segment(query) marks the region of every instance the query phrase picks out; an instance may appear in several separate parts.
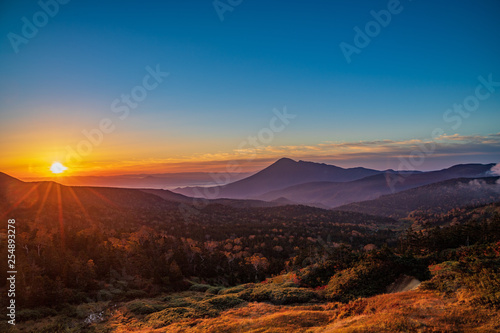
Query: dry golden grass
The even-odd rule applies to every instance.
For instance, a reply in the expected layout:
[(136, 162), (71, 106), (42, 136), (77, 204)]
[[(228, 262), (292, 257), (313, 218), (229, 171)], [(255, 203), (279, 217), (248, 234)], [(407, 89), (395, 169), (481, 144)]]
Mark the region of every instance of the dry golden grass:
[(323, 306), (278, 306), (265, 303), (250, 303), (246, 306), (238, 309), (231, 310), (224, 312), (220, 317), (199, 320), (192, 322), (186, 321), (177, 323), (167, 328), (169, 332), (234, 332), (305, 332), (312, 327), (327, 325), (334, 314), (333, 310), (328, 310)]
[(348, 304), (330, 303), (319, 305), (291, 306), (276, 306), (264, 303), (251, 303), (241, 308), (229, 310), (214, 318), (181, 321), (168, 326), (166, 331), (171, 332), (323, 332), (457, 332), (500, 332), (500, 323), (498, 319), (498, 312), (491, 309), (481, 308), (474, 308), (454, 298), (444, 298), (436, 293), (419, 290), (393, 294), (386, 294), (355, 301)]
[[(385, 294), (354, 301), (347, 304), (339, 303), (329, 303), (297, 305), (275, 305), (259, 302), (244, 303), (211, 317), (194, 317), (174, 316), (172, 320), (159, 325), (146, 314), (136, 314), (130, 310), (130, 302), (117, 307), (105, 321), (86, 327), (92, 332), (117, 332), (121, 333), (138, 332), (224, 332), (228, 333), (247, 332), (287, 332), (403, 332), (500, 332), (499, 312), (491, 308), (470, 306), (467, 293), (458, 292), (452, 297), (446, 297), (431, 291), (417, 290), (392, 294)], [(51, 324), (57, 322), (57, 317), (36, 322), (20, 323), (13, 332), (49, 332)], [(74, 332), (71, 330), (59, 330), (55, 324), (52, 332)], [(162, 315), (160, 310), (157, 314)]]
[(475, 308), (458, 301), (454, 298), (444, 298), (432, 292), (417, 291), (380, 295), (358, 301), (366, 304), (364, 310), (356, 315), (337, 320), (325, 327), (319, 328), (313, 332), (446, 332), (498, 332), (500, 328), (497, 311), (483, 308)]

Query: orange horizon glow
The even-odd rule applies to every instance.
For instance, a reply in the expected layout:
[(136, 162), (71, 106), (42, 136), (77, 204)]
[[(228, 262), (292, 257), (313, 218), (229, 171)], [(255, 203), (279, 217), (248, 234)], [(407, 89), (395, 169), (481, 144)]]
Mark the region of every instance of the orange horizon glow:
[[(352, 167), (359, 166), (377, 169), (396, 169), (399, 157), (408, 157), (408, 153), (429, 141), (412, 139), (413, 140), (389, 140), (346, 142), (325, 142), (309, 145), (295, 145), (247, 147), (240, 149), (231, 149), (202, 153), (186, 151), (184, 155), (165, 152), (160, 154), (148, 145), (148, 150), (142, 150), (135, 146), (131, 147), (122, 146), (118, 150), (112, 145), (95, 147), (92, 153), (79, 159), (68, 157), (65, 146), (48, 144), (42, 149), (37, 149), (32, 145), (28, 146), (20, 145), (17, 150), (12, 146), (6, 146), (5, 153), (0, 158), (1, 171), (19, 179), (46, 178), (56, 180), (77, 176), (111, 176), (141, 174), (186, 173), (202, 172), (243, 173), (253, 172), (263, 169), (282, 157), (288, 157), (293, 159), (332, 164), (342, 167)], [(438, 166), (448, 167), (454, 163), (443, 163), (457, 156), (468, 162), (477, 162), (481, 155), (473, 146), (490, 143), (500, 145), (500, 134), (471, 137), (455, 135), (444, 135), (436, 139), (437, 149), (428, 159), (442, 160)], [(56, 170), (65, 172), (55, 173), (50, 170), (55, 161), (62, 163)], [(43, 146), (47, 142), (40, 140), (36, 147)], [(485, 162), (483, 157), (483, 163), (499, 162), (494, 160)], [(468, 150), (461, 150), (461, 146), (466, 146)], [(378, 158), (378, 163), (374, 163), (374, 158)], [(155, 159), (150, 156), (160, 156)], [(173, 151), (178, 150), (174, 146)]]

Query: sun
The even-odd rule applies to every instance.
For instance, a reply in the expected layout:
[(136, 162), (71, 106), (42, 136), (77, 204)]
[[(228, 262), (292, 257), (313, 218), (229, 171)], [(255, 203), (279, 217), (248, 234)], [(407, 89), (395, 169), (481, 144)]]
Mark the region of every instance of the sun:
[(59, 162), (55, 162), (51, 165), (50, 170), (51, 172), (55, 174), (59, 174), (67, 170), (67, 167), (63, 165)]

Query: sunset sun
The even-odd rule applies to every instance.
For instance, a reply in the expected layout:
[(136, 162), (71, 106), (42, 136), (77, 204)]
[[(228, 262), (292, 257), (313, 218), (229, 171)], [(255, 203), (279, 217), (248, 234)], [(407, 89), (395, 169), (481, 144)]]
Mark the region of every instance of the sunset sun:
[(63, 171), (67, 170), (67, 167), (66, 167), (59, 162), (55, 162), (51, 165), (50, 170), (51, 172), (55, 174), (59, 174), (65, 172)]

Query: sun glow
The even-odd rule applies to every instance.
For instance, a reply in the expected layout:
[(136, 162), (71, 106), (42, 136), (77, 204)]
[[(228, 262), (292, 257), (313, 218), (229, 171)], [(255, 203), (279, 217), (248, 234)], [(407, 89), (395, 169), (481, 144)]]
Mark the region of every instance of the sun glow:
[(55, 162), (51, 165), (50, 170), (51, 172), (55, 174), (59, 174), (67, 170), (67, 167), (66, 167), (59, 162)]

